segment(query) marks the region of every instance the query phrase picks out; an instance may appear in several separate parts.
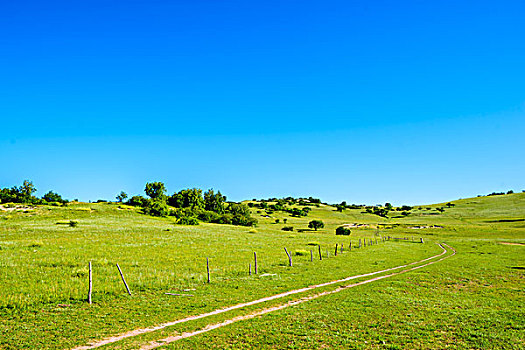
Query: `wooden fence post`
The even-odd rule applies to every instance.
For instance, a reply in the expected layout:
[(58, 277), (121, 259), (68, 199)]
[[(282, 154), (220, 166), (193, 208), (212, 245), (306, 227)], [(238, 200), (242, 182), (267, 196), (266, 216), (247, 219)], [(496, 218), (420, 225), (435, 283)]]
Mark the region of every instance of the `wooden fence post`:
[(254, 254), (254, 273), (257, 274), (258, 274), (258, 270), (257, 255), (255, 251)]
[(207, 266), (207, 282), (210, 283), (210, 276), (209, 263), (209, 259), (207, 256), (206, 260)]
[(287, 250), (285, 246), (284, 249), (288, 257), (289, 261), (289, 265), (291, 268), (292, 264), (292, 258), (288, 251)]
[(311, 256), (311, 257), (310, 261), (313, 262), (313, 250), (310, 250)]
[(335, 249), (335, 254), (333, 255), (337, 256), (338, 249), (338, 245), (336, 242)]
[(92, 304), (92, 263), (90, 260), (89, 265), (89, 281), (88, 298), (88, 303), (91, 304)]
[(352, 249), (352, 243), (350, 240), (349, 247), (349, 251), (353, 250)]
[(319, 259), (322, 260), (321, 247), (322, 246), (318, 245), (319, 255)]
[(341, 243), (341, 245), (340, 252), (343, 253), (343, 243)]
[(132, 294), (125, 280), (124, 276), (120, 267), (118, 263), (116, 265), (118, 269), (123, 282), (127, 291), (130, 296), (132, 295)]
[(251, 267), (251, 262), (249, 265), (249, 274), (251, 277), (252, 272)]

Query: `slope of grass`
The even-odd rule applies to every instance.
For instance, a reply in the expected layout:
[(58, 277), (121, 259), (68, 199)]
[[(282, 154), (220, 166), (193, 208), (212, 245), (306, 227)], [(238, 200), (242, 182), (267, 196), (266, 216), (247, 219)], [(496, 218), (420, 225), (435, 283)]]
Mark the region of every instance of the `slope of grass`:
[[(248, 228), (222, 225), (177, 226), (168, 218), (151, 218), (115, 204), (76, 204), (65, 207), (41, 207), (25, 212), (0, 212), (0, 348), (64, 348), (139, 327), (143, 327), (304, 286), (394, 266), (434, 255), (439, 249), (432, 242), (445, 241), (458, 249), (458, 255), (443, 264), (345, 292), (178, 343), (171, 347), (209, 347), (210, 341), (218, 348), (252, 347), (307, 348), (322, 346), (341, 348), (442, 348), (448, 346), (463, 348), (508, 347), (523, 340), (523, 286), (524, 246), (503, 245), (498, 242), (525, 242), (525, 193), (458, 200), (442, 214), (434, 209), (443, 205), (424, 205), (422, 210), (414, 209), (408, 217), (386, 219), (356, 210), (346, 210), (341, 213), (328, 206), (314, 207), (308, 217), (295, 218), (279, 211), (267, 219), (253, 211), (259, 222), (256, 232)], [(376, 238), (377, 228), (353, 229), (350, 237), (335, 236), (334, 229), (342, 223), (402, 224), (391, 229), (381, 229), (378, 234), (388, 236), (424, 238), (426, 244), (414, 244), (410, 242), (387, 242), (333, 256), (335, 244), (355, 244), (359, 238)], [(94, 275), (94, 305), (87, 305), (87, 263), (93, 261)], [(290, 251), (313, 249), (316, 254), (313, 264), (309, 255), (293, 257), (294, 267), (288, 268), (284, 246)], [(319, 231), (296, 232), (299, 227), (305, 229), (313, 218), (324, 220), (325, 228)], [(253, 251), (258, 252), (259, 272), (268, 276), (248, 276), (248, 264), (253, 263)], [(131, 297), (126, 294), (115, 263), (121, 266), (133, 293)], [(319, 262), (316, 247), (307, 244), (315, 241), (321, 244), (325, 258)], [(206, 284), (206, 257), (210, 258), (212, 283)], [(185, 298), (170, 296), (164, 292), (190, 293), (195, 296)], [(56, 224), (63, 220), (78, 220), (78, 227)], [(438, 225), (444, 228), (409, 229), (415, 225)], [(294, 232), (282, 232), (282, 226), (294, 226)], [(326, 249), (332, 258), (326, 258)]]

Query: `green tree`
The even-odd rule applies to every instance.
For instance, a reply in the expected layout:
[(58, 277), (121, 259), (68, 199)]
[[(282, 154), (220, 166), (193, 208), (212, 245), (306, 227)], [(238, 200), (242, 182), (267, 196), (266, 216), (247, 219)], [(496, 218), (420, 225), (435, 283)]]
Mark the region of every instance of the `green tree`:
[(121, 191), (119, 195), (116, 196), (116, 199), (119, 201), (117, 202), (122, 202), (129, 197), (128, 196), (124, 191)]
[(224, 208), (224, 203), (226, 200), (226, 196), (223, 196), (219, 190), (215, 195), (213, 189), (210, 189), (204, 193), (204, 206), (206, 210), (212, 211), (220, 214), (224, 213), (225, 209)]
[(165, 196), (166, 189), (164, 183), (160, 182), (153, 182), (151, 183), (147, 183), (145, 187), (145, 192), (152, 200), (157, 201), (165, 201), (166, 199), (166, 194)]
[(324, 224), (323, 221), (319, 220), (313, 220), (309, 222), (308, 227), (311, 228), (312, 228), (316, 231), (320, 228), (324, 228)]
[(48, 192), (41, 198), (47, 202), (58, 202), (62, 203), (67, 202), (58, 194), (52, 191), (50, 191)]

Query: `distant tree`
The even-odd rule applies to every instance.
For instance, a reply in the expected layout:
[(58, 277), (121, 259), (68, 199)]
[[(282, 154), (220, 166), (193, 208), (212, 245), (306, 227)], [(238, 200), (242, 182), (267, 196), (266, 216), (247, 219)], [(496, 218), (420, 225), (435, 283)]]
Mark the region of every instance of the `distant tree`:
[(283, 221), (285, 225), (287, 222), (287, 218), (284, 218)]
[(387, 202), (386, 204), (385, 202), (385, 209), (388, 211), (392, 211), (393, 207), (392, 204)]
[(149, 201), (149, 200), (142, 196), (132, 196), (127, 202), (128, 205), (142, 207), (146, 206)]
[(443, 213), (445, 211), (444, 207), (439, 207), (435, 209), (441, 213)]
[(448, 202), (450, 203), (446, 203), (446, 206), (449, 208), (455, 206), (455, 204)]
[(41, 198), (47, 202), (58, 202), (63, 203), (68, 201), (64, 201), (64, 199), (58, 194), (52, 191), (50, 191), (48, 192)]
[(119, 201), (117, 202), (122, 202), (129, 197), (128, 196), (124, 191), (121, 191), (119, 195), (116, 196), (116, 199)]
[[(168, 198), (168, 204), (177, 208), (205, 209), (205, 202), (202, 194), (202, 190), (197, 188), (193, 188), (191, 189), (184, 189), (174, 194)], [(215, 207), (219, 210), (218, 203), (218, 196), (215, 197), (214, 203), (210, 202), (211, 207)]]
[(275, 223), (278, 224), (279, 224), (280, 220), (281, 219), (275, 219)]
[(19, 203), (34, 203), (39, 202), (37, 198), (33, 196), (33, 193), (37, 191), (37, 190), (32, 182), (28, 180), (24, 180), (23, 185), (19, 187), (15, 186), (11, 188), (5, 188), (0, 191), (0, 201), (4, 203), (8, 202)]
[(309, 222), (308, 227), (311, 228), (312, 228), (316, 231), (320, 228), (324, 228), (324, 224), (323, 221), (319, 220), (313, 220)]
[(342, 212), (345, 208), (346, 210), (346, 206), (340, 205), (342, 204), (337, 204), (336, 206), (336, 210), (339, 212)]
[[(219, 190), (215, 195), (213, 189), (210, 189), (204, 193), (204, 206), (206, 210), (213, 211), (220, 214), (224, 213), (225, 209), (224, 207), (224, 203), (226, 200), (226, 196), (223, 196)], [(251, 204), (253, 207), (253, 203), (248, 203)]]
[(147, 183), (145, 188), (145, 192), (152, 200), (157, 201), (165, 201), (166, 199), (166, 194), (165, 196), (166, 188), (163, 182), (153, 182), (151, 183)]
[(508, 194), (512, 194), (515, 192), (512, 190), (510, 190), (506, 193)]

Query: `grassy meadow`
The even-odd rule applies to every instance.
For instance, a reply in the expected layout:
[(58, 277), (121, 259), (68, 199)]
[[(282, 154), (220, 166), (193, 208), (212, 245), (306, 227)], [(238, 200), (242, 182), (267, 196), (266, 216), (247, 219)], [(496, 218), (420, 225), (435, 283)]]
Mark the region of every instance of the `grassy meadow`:
[[(388, 219), (353, 208), (339, 212), (327, 205), (314, 206), (307, 217), (292, 217), (281, 211), (267, 218), (254, 207), (251, 213), (260, 221), (256, 228), (202, 223), (197, 226), (177, 226), (172, 218), (157, 218), (144, 215), (133, 208), (115, 203), (71, 203), (66, 206), (40, 206), (0, 212), (0, 349), (57, 349), (69, 348), (138, 328), (147, 327), (282, 292), (353, 275), (372, 272), (423, 259), (442, 252), (436, 242), (445, 242), (457, 250), (456, 256), (424, 268), (347, 290), (170, 344), (166, 348), (278, 348), (301, 349), (319, 348), (358, 349), (451, 349), (522, 348), (525, 341), (525, 193), (463, 199), (452, 202), (455, 206), (438, 211), (445, 203), (416, 206), (406, 218), (393, 211)], [(104, 348), (136, 348), (145, 343), (178, 332), (195, 330), (208, 324), (297, 298), (289, 297), (164, 329), (109, 345)], [(351, 236), (335, 236), (335, 228), (346, 223), (369, 223), (370, 227), (352, 229)], [(93, 263), (93, 305), (87, 304), (88, 262)], [(253, 264), (253, 251), (258, 253), (259, 274), (248, 275), (249, 264)], [(306, 229), (313, 218), (323, 220), (325, 227), (317, 231)], [(364, 239), (380, 239), (378, 245), (356, 248), (357, 241)], [(121, 267), (132, 293), (127, 295), (115, 263)], [(406, 237), (410, 240), (381, 242), (381, 236)], [(334, 257), (334, 246), (343, 243), (346, 252)], [(211, 283), (207, 284), (206, 257), (210, 261)], [(284, 247), (293, 255), (293, 267), (289, 267)], [(322, 247), (323, 260), (319, 261), (317, 245)], [(281, 231), (282, 226), (293, 226), (295, 231)], [(440, 227), (417, 229), (411, 227), (433, 225)], [(173, 296), (164, 293), (192, 294), (188, 296)], [(71, 220), (79, 222), (75, 227), (68, 225)], [(310, 249), (314, 254), (314, 261), (310, 262)]]

